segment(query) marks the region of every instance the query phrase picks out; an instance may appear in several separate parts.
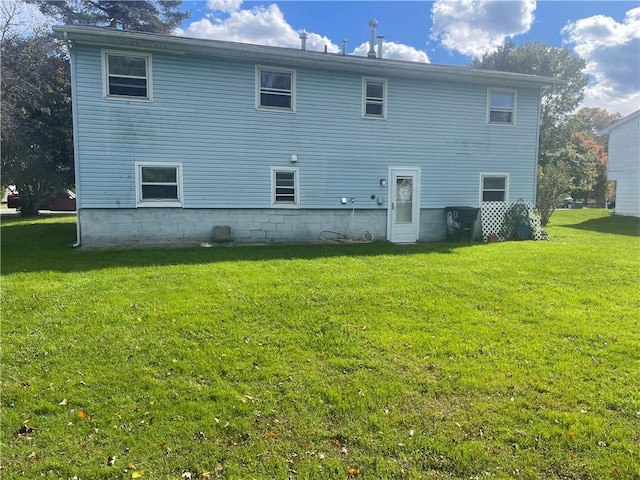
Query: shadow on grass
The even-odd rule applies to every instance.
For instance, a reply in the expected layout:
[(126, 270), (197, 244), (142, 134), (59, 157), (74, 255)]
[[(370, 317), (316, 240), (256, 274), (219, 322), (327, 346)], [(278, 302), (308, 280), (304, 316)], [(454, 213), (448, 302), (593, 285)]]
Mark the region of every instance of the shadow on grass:
[(374, 257), (380, 255), (390, 255), (407, 256), (415, 254), (451, 254), (457, 249), (479, 244), (437, 242), (402, 245), (381, 241), (366, 244), (352, 243), (339, 244), (331, 243), (248, 245), (215, 246), (207, 248), (197, 246), (176, 248), (166, 247), (144, 247), (101, 249), (74, 249), (76, 229), (75, 222), (57, 223), (34, 217), (29, 223), (21, 223), (19, 219), (2, 219), (1, 274), (53, 271), (67, 273), (120, 267), (127, 268), (172, 265), (204, 264), (218, 262), (262, 261), (344, 257)]
[(611, 215), (606, 217), (591, 219), (575, 224), (565, 224), (564, 227), (597, 232), (602, 233), (606, 233), (630, 236), (640, 236), (640, 218), (624, 216)]

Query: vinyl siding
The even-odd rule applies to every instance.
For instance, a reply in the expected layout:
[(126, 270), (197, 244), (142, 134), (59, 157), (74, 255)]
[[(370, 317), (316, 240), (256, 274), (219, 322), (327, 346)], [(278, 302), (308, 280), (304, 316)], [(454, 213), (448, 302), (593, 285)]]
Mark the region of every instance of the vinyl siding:
[(184, 208), (270, 208), (271, 166), (291, 167), (290, 154), (298, 154), (301, 208), (331, 208), (339, 206), (339, 197), (354, 197), (358, 208), (387, 208), (370, 199), (372, 195), (388, 194), (378, 181), (388, 176), (388, 166), (418, 166), (422, 168), (421, 208), (437, 208), (449, 205), (479, 205), (480, 173), (510, 173), (509, 200), (534, 199), (539, 90), (517, 89), (516, 126), (486, 125), (487, 88), (506, 85), (438, 83), (388, 76), (387, 120), (362, 118), (362, 75), (296, 67), (296, 114), (264, 111), (255, 109), (255, 63), (153, 52), (153, 102), (103, 99), (100, 47), (75, 46), (77, 120), (80, 208), (136, 208), (135, 162), (180, 162), (183, 166)]
[(616, 180), (616, 200), (615, 213), (619, 215), (626, 215), (640, 217), (640, 118), (636, 112), (635, 117), (630, 119), (611, 131), (609, 135), (608, 168), (608, 180)]

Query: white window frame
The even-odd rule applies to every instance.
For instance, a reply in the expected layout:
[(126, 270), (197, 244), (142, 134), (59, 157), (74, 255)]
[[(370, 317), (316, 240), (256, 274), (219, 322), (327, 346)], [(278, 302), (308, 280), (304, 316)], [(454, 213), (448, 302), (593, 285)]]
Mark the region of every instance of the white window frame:
[[(300, 189), (299, 172), (299, 168), (295, 167), (271, 167), (271, 206), (274, 208), (286, 208), (295, 209), (299, 208), (299, 193)], [(294, 203), (285, 202), (281, 203), (276, 201), (276, 173), (279, 172), (294, 173)]]
[[(275, 67), (264, 65), (255, 65), (255, 106), (256, 110), (284, 113), (296, 113), (296, 70), (291, 68)], [(262, 90), (261, 81), (261, 72), (264, 71), (282, 73), (291, 75), (291, 108), (268, 106), (261, 106), (261, 94)]]
[[(136, 205), (139, 207), (183, 207), (183, 186), (182, 163), (143, 162), (135, 162), (135, 169), (136, 195)], [(142, 169), (145, 167), (172, 168), (176, 169), (177, 199), (143, 199), (142, 190)]]
[[(505, 179), (504, 198), (504, 202), (509, 202), (509, 184), (510, 182), (509, 173), (480, 173), (479, 196), (479, 203), (482, 204), (484, 200), (483, 201), (484, 185), (484, 179), (488, 177), (501, 177)], [(487, 191), (501, 191), (503, 190), (487, 189)]]
[[(505, 88), (489, 88), (487, 91), (487, 103), (486, 122), (488, 125), (507, 126), (516, 126), (517, 94), (517, 90)], [(492, 108), (491, 101), (491, 97), (492, 93), (507, 93), (513, 95), (513, 106), (511, 109), (507, 108)], [(496, 122), (490, 120), (491, 111), (502, 112), (511, 112), (511, 122)]]
[[(117, 50), (102, 50), (102, 67), (103, 89), (103, 98), (107, 99), (144, 102), (153, 102), (152, 63), (152, 57), (151, 53), (147, 53), (131, 51)], [(108, 56), (135, 57), (145, 58), (146, 67), (147, 97), (142, 97), (123, 95), (115, 95), (109, 93), (109, 83)], [(130, 77), (133, 78), (143, 78), (141, 77)]]
[[(372, 119), (383, 120), (387, 118), (388, 90), (388, 79), (384, 78), (372, 77), (362, 77), (362, 111), (361, 113), (363, 118)], [(376, 83), (382, 83), (383, 87), (382, 110), (382, 115), (367, 114), (366, 109), (368, 97), (367, 96), (367, 82)]]

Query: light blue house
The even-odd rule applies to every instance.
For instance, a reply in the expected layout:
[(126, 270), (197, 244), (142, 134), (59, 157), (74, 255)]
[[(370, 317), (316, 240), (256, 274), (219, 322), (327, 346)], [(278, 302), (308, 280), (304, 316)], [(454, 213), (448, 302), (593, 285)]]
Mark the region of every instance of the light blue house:
[(551, 79), (527, 75), (383, 59), (336, 54), (79, 26), (54, 27), (57, 36), (68, 42), (71, 57), (79, 244), (91, 246), (151, 244), (190, 244), (213, 241), (214, 227), (230, 227), (230, 237), (237, 242), (293, 242), (318, 240), (321, 231), (331, 230), (403, 243), (442, 240), (446, 234), (444, 207), (461, 205), (476, 206), (486, 200), (535, 200), (539, 109), (541, 90)]

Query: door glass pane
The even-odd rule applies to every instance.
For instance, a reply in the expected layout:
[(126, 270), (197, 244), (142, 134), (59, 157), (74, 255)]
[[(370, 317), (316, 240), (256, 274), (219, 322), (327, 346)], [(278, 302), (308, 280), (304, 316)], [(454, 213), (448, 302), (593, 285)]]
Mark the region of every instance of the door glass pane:
[(410, 177), (396, 177), (396, 223), (412, 223), (413, 211), (412, 207), (413, 205), (413, 179)]

